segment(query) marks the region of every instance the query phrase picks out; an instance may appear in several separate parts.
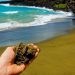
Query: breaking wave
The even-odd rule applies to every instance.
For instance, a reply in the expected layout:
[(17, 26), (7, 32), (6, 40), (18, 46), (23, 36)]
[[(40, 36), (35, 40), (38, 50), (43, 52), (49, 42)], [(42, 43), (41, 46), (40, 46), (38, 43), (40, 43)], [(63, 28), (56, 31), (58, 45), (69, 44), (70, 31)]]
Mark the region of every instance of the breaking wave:
[(0, 31), (8, 29), (11, 29), (21, 27), (26, 27), (33, 26), (44, 25), (48, 23), (53, 19), (60, 18), (66, 18), (65, 14), (64, 16), (62, 15), (46, 15), (42, 16), (44, 15), (38, 16), (37, 14), (37, 19), (36, 17), (35, 21), (28, 23), (20, 23), (15, 21), (11, 21), (6, 23), (0, 23)]
[(14, 14), (19, 12), (17, 11), (6, 11), (8, 12), (3, 12), (1, 13), (10, 14)]
[(10, 6), (10, 4), (8, 3), (6, 4), (0, 4), (0, 5), (5, 6)]
[[(44, 8), (38, 7), (30, 7), (26, 6), (26, 7), (31, 8), (40, 9), (44, 9), (48, 11), (52, 11), (57, 13), (59, 14), (48, 14), (44, 15), (46, 14), (42, 15), (43, 14), (39, 15), (37, 14), (35, 15), (36, 17), (34, 21), (26, 23), (21, 23), (16, 21), (12, 21), (14, 20), (8, 22), (2, 23), (0, 23), (0, 31), (14, 28), (23, 27), (36, 26), (40, 25), (44, 25), (51, 22), (53, 19), (62, 18), (66, 18), (70, 16), (72, 16), (72, 12), (56, 11), (55, 11), (51, 9)], [(20, 11), (8, 11), (4, 12), (1, 12), (5, 14), (10, 14), (8, 15), (18, 13)], [(6, 5), (2, 4), (5, 6), (11, 6), (8, 4)], [(17, 5), (16, 7), (18, 7)]]

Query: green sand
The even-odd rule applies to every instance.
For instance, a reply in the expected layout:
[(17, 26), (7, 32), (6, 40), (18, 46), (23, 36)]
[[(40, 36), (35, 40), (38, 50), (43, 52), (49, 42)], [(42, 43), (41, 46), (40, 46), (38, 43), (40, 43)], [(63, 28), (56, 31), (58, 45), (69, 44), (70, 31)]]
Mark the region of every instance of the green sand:
[[(38, 57), (32, 62), (34, 63), (30, 63), (32, 64), (21, 74), (19, 75), (75, 75), (75, 31), (70, 32), (72, 33), (63, 36), (57, 37), (53, 39), (49, 40), (51, 39), (38, 43), (37, 45), (41, 48), (41, 52), (40, 52)], [(2, 53), (5, 48), (0, 47), (2, 48), (0, 48), (0, 53)]]

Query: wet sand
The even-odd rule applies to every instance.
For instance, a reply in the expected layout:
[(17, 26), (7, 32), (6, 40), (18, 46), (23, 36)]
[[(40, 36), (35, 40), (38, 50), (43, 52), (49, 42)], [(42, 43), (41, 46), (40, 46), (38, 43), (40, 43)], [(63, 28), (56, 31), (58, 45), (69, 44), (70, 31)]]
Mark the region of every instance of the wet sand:
[[(37, 44), (41, 50), (41, 53), (40, 51), (39, 55), (31, 65), (20, 75), (75, 75), (75, 30), (73, 30), (68, 34), (64, 35), (51, 39), (46, 40), (38, 43)], [(0, 50), (0, 54), (2, 53), (5, 48), (1, 47)]]

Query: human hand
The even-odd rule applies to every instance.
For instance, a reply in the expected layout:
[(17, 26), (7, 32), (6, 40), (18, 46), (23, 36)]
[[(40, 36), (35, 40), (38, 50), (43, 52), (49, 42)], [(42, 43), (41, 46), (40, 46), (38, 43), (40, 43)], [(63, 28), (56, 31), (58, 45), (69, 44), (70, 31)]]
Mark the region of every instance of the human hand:
[[(32, 61), (29, 61), (31, 62), (27, 65), (23, 64), (19, 65), (15, 64), (14, 63), (15, 56), (14, 47), (8, 47), (1, 56), (0, 59), (0, 75), (17, 75), (24, 71), (26, 68)], [(36, 47), (37, 51), (35, 55), (35, 57), (38, 55), (39, 51), (38, 47), (34, 45), (33, 45), (35, 49)]]

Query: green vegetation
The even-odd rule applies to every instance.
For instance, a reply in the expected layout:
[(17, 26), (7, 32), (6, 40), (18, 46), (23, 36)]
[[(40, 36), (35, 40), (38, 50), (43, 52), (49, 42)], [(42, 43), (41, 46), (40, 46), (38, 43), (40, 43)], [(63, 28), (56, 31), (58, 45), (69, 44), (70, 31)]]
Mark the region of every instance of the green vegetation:
[(52, 8), (56, 10), (62, 10), (69, 11), (71, 9), (75, 14), (75, 0), (12, 0), (12, 1), (11, 5), (13, 3), (14, 4), (18, 4), (22, 5), (23, 3), (23, 5), (34, 6), (38, 6), (43, 7)]
[(55, 8), (64, 9), (67, 7), (67, 4), (55, 4), (54, 6)]
[(1, 2), (0, 3), (8, 3), (16, 5), (25, 5), (32, 6), (45, 7), (50, 8), (56, 10), (62, 10), (67, 11), (71, 10), (74, 14), (75, 12), (75, 0), (10, 0), (12, 1), (7, 1), (3, 2), (5, 1)]
[[(49, 40), (44, 41), (37, 44), (41, 49), (41, 53), (40, 51), (39, 56), (34, 60), (36, 61), (32, 61), (34, 62), (21, 74), (19, 75), (75, 75), (75, 31), (74, 31), (69, 34), (62, 36)], [(0, 50), (1, 54), (5, 48), (2, 48), (1, 46)]]

